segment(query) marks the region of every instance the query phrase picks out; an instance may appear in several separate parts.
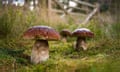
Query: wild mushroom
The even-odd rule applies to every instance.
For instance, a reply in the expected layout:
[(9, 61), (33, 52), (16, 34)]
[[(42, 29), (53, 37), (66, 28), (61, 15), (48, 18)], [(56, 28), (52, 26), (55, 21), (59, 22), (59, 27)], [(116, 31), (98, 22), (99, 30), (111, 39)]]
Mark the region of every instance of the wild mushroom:
[(73, 36), (77, 37), (76, 45), (75, 46), (75, 50), (79, 51), (82, 46), (83, 50), (87, 50), (86, 38), (92, 38), (94, 35), (89, 29), (85, 28), (79, 28), (81, 29), (77, 29), (72, 33), (72, 37)]
[(31, 56), (31, 62), (35, 64), (40, 63), (47, 60), (49, 57), (49, 46), (48, 41), (53, 40), (59, 40), (60, 38), (60, 37), (59, 33), (50, 27), (46, 26), (32, 26), (34, 27), (30, 28), (25, 32), (24, 31), (23, 38), (26, 39), (34, 39), (35, 41), (32, 51)]
[(73, 35), (72, 34), (68, 29), (63, 29), (60, 33), (62, 37), (62, 41), (65, 42), (67, 42), (66, 38), (69, 36)]

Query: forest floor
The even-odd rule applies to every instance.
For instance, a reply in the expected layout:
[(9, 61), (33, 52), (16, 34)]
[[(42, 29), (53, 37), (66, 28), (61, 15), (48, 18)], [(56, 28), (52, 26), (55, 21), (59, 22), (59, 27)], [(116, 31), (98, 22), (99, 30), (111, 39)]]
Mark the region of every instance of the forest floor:
[(82, 50), (78, 52), (75, 51), (73, 47), (73, 41), (69, 41), (66, 43), (60, 42), (62, 41), (54, 42), (49, 42), (50, 46), (50, 58), (45, 62), (44, 63), (35, 65), (30, 63), (30, 58), (29, 60), (31, 49), (32, 48), (26, 49), (16, 49), (4, 48), (0, 48), (0, 71), (3, 72), (119, 72), (120, 66), (120, 44), (119, 46), (120, 40), (116, 39), (118, 40), (104, 40), (92, 41), (94, 40), (88, 41), (89, 47), (87, 51), (84, 51)]

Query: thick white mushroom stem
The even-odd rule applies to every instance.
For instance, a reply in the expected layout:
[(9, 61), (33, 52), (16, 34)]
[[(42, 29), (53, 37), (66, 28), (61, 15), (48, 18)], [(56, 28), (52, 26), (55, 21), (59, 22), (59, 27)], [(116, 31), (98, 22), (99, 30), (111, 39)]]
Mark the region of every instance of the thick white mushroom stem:
[(64, 35), (62, 39), (63, 42), (67, 42), (67, 35)]
[(78, 37), (76, 43), (75, 50), (77, 50), (77, 51), (81, 50), (82, 47), (84, 49), (82, 50), (87, 50), (87, 46), (85, 38)]
[(33, 47), (31, 55), (31, 61), (33, 64), (37, 64), (47, 60), (49, 57), (49, 48), (48, 41), (46, 40), (36, 40)]
[(63, 42), (67, 42), (67, 41), (65, 37), (63, 37), (62, 40)]

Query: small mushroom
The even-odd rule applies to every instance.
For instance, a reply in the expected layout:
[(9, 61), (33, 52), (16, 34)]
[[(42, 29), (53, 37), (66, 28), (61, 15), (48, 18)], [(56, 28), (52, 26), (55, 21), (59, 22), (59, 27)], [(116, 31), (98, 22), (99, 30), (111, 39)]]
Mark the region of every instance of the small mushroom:
[(31, 56), (31, 62), (35, 64), (37, 64), (47, 60), (49, 57), (49, 46), (48, 41), (57, 40), (61, 39), (60, 38), (60, 37), (59, 33), (50, 27), (46, 26), (32, 26), (34, 27), (30, 28), (25, 32), (24, 31), (23, 38), (26, 39), (34, 39), (35, 41), (32, 51)]
[(62, 41), (65, 42), (67, 42), (67, 37), (72, 35), (72, 33), (67, 29), (63, 29), (60, 33), (62, 37)]
[(89, 29), (85, 28), (79, 28), (81, 29), (77, 29), (72, 33), (72, 37), (73, 36), (77, 37), (76, 45), (75, 46), (75, 50), (79, 51), (82, 46), (83, 50), (87, 50), (86, 38), (92, 38), (94, 36), (93, 31), (92, 33)]

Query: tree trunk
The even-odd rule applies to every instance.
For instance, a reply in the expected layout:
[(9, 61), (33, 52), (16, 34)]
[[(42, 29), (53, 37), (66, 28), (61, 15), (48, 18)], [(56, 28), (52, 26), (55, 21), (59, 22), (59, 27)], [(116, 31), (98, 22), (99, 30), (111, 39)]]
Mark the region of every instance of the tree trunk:
[(8, 4), (11, 5), (13, 1), (14, 0), (8, 0)]
[(48, 0), (39, 0), (39, 5), (43, 8), (47, 8), (48, 4)]

